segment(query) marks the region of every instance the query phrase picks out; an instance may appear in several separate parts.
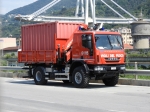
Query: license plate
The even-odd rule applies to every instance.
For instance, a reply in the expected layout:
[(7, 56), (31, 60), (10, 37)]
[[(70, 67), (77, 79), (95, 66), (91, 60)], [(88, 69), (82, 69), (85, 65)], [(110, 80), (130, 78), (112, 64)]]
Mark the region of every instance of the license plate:
[(116, 67), (111, 67), (111, 70), (116, 70)]

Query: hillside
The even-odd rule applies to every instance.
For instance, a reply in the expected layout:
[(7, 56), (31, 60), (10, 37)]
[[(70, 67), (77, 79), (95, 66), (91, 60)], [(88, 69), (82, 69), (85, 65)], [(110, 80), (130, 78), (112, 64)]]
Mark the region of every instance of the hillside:
[[(6, 15), (13, 14), (19, 14), (26, 15), (31, 14), (39, 9), (52, 1), (53, 0), (39, 0), (31, 4), (27, 5), (26, 6), (15, 9), (7, 13)], [(143, 5), (145, 8), (144, 4), (147, 4), (146, 1), (148, 2), (150, 0), (113, 0), (115, 1), (121, 6), (128, 11), (134, 15), (137, 16), (139, 15), (139, 11), (142, 10), (136, 7), (140, 7), (139, 5), (143, 4)], [(75, 12), (76, 0), (61, 0), (60, 2), (47, 11), (46, 10), (46, 15), (54, 15), (50, 12), (55, 12), (59, 10), (60, 11), (64, 6), (67, 9), (74, 8), (74, 10)], [(107, 17), (118, 16), (112, 11), (105, 5), (99, 0), (96, 0), (96, 13), (97, 17)], [(105, 2), (106, 2), (112, 6), (113, 8), (118, 9), (116, 10), (122, 13), (120, 14), (124, 13), (109, 1), (111, 0), (105, 0)], [(74, 14), (73, 12), (72, 17)], [(143, 10), (145, 10), (144, 7)]]
[[(2, 17), (2, 34), (0, 31), (0, 36), (4, 37), (8, 37), (11, 35), (14, 37), (20, 37), (20, 26), (24, 24), (31, 24), (28, 22), (21, 22), (14, 20), (14, 18), (9, 15), (14, 14), (19, 14), (26, 15), (31, 14), (34, 12), (47, 4), (53, 0), (39, 0), (31, 4), (13, 10), (9, 12), (4, 16), (0, 16)], [(143, 17), (146, 18), (150, 18), (150, 0), (113, 0), (115, 1), (121, 6), (135, 16), (138, 17), (142, 9)], [(50, 9), (46, 11), (43, 15), (54, 16), (74, 16), (75, 12), (76, 2), (76, 0), (61, 0), (61, 2), (60, 2)], [(99, 0), (96, 0), (96, 17), (118, 17), (117, 15), (106, 6)], [(113, 4), (109, 1), (111, 0), (104, 0), (114, 8), (118, 10), (117, 11), (127, 17), (129, 16), (126, 14)], [(116, 25), (108, 25), (108, 28), (116, 27)]]
[[(6, 14), (6, 15), (13, 14), (20, 14), (24, 15), (31, 14), (44, 6), (51, 2), (53, 0), (39, 0), (35, 2), (30, 4), (23, 7), (18, 8), (11, 11)], [(63, 7), (71, 8), (76, 6), (76, 2), (75, 1), (77, 0), (63, 0), (57, 4), (50, 9), (51, 10), (58, 10), (62, 8)]]
[(144, 14), (144, 18), (150, 18), (150, 0), (146, 0), (148, 1), (142, 3), (137, 7), (137, 11), (142, 10), (143, 14)]

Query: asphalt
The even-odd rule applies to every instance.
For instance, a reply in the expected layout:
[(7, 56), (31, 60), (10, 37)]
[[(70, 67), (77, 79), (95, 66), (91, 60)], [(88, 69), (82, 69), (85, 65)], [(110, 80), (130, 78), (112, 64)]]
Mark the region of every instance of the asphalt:
[(101, 83), (90, 83), (88, 87), (83, 89), (79, 88), (75, 88), (72, 84), (65, 84), (61, 81), (48, 81), (48, 84), (43, 86), (39, 85), (35, 85), (33, 79), (13, 78), (0, 78), (2, 87), (1, 90), (1, 96), (0, 94), (1, 100), (1, 110), (0, 112), (150, 112), (150, 99), (149, 101), (150, 93), (150, 87), (142, 86), (141, 86), (119, 85), (119, 84), (113, 87), (108, 87)]

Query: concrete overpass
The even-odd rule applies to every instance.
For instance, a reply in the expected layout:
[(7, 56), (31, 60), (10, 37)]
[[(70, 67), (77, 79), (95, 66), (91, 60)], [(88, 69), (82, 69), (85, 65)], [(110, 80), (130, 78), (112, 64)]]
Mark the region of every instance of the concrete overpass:
[[(83, 17), (56, 17), (48, 16), (50, 17), (46, 16), (39, 16), (33, 19), (33, 21), (39, 22), (44, 22), (42, 21), (47, 22), (62, 21), (79, 22), (83, 22), (84, 23), (85, 22), (85, 18)], [(136, 21), (132, 18), (120, 19), (122, 18), (94, 18), (96, 19), (96, 23), (100, 23), (115, 24), (129, 24), (134, 22)], [(93, 19), (90, 17), (88, 17), (88, 23), (93, 23)], [(150, 19), (143, 19), (143, 21), (147, 21), (150, 22)]]
[[(42, 16), (41, 14), (47, 10), (48, 9), (52, 7), (56, 4), (62, 1), (60, 0), (54, 0), (48, 4), (35, 12), (31, 14), (27, 15), (17, 15), (15, 18), (19, 20), (28, 21), (45, 22), (60, 21), (83, 22), (87, 24), (89, 23), (93, 23), (93, 26), (96, 23), (100, 23), (117, 24), (129, 24), (133, 22), (135, 22), (139, 20), (137, 17), (135, 17), (119, 5), (114, 1), (112, 0), (110, 0), (113, 4), (128, 15), (130, 16), (130, 18), (126, 18), (111, 6), (103, 0), (100, 0), (101, 2), (109, 8), (120, 17), (112, 18), (97, 18), (95, 15), (95, 0), (77, 0), (76, 10), (75, 15), (75, 17), (58, 17)], [(143, 19), (143, 21), (147, 21), (150, 22), (150, 19)], [(90, 10), (92, 17), (89, 16), (89, 10)], [(81, 17), (78, 16), (80, 12), (81, 16)], [(81, 13), (80, 11), (81, 9)]]

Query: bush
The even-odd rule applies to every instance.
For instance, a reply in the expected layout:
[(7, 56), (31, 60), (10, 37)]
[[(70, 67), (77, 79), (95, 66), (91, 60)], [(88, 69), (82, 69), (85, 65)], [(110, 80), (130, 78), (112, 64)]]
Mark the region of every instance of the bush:
[(5, 53), (4, 58), (7, 59), (11, 58), (11, 55), (10, 54), (6, 54)]
[(7, 66), (7, 61), (5, 60), (0, 60), (0, 66)]
[(10, 53), (12, 54), (8, 53), (4, 55), (4, 58), (7, 59), (13, 58), (17, 58), (18, 57), (14, 54), (16, 53)]
[(143, 69), (147, 69), (148, 68), (144, 65), (141, 65), (142, 70)]

